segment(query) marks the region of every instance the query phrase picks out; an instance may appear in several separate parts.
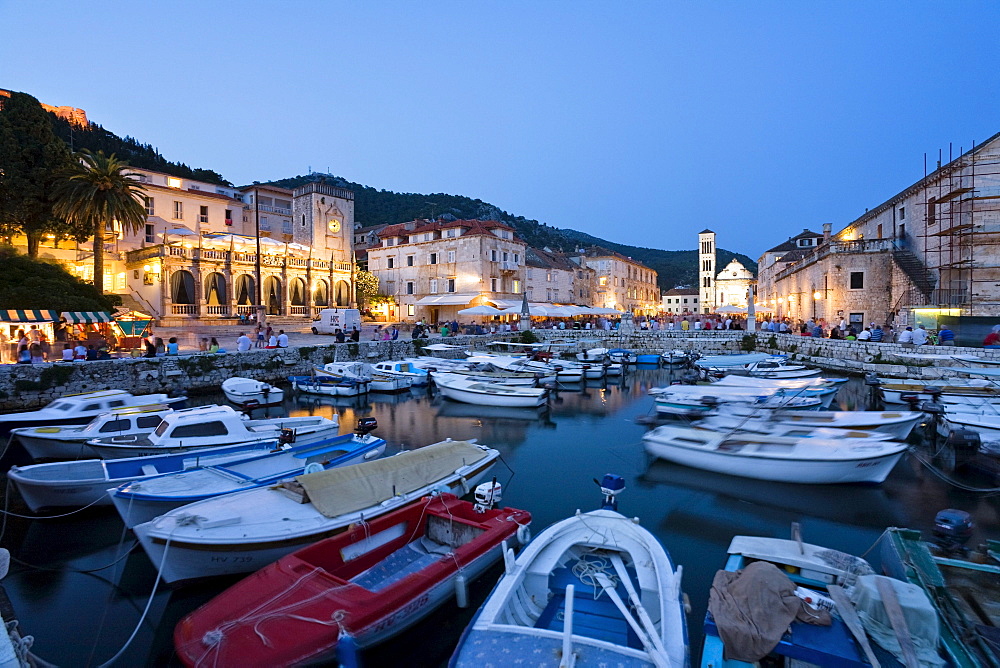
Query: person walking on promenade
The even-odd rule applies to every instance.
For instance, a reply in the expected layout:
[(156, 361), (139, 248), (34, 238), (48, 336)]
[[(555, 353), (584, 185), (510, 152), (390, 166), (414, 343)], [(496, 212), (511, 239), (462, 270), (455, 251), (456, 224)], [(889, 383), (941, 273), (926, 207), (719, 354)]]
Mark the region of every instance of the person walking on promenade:
[(254, 331), (255, 346), (258, 348), (264, 348), (266, 344), (265, 339), (264, 332), (262, 326), (258, 323), (255, 328)]

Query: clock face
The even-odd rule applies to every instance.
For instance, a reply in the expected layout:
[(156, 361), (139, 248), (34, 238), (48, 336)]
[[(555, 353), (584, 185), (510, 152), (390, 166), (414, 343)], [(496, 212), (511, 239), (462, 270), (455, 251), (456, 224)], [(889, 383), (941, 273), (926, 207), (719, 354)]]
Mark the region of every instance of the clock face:
[(331, 219), (328, 224), (329, 230), (334, 233), (340, 232), (341, 227), (341, 222), (335, 219)]

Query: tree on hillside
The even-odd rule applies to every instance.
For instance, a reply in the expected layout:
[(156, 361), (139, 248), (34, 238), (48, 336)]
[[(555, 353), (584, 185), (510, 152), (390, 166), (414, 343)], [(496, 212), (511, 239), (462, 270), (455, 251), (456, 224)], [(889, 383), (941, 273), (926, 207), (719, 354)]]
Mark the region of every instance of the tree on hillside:
[(27, 237), (28, 256), (37, 257), (40, 238), (46, 233), (54, 233), (60, 236), (76, 236), (53, 213), (52, 191), (61, 171), (71, 164), (71, 156), (66, 146), (53, 132), (49, 117), (35, 98), (27, 94), (14, 92), (9, 98), (3, 100), (0, 110), (0, 232), (7, 235), (22, 233)]
[(145, 190), (139, 182), (129, 177), (128, 166), (114, 155), (107, 156), (99, 150), (95, 155), (86, 150), (75, 155), (79, 160), (64, 172), (62, 180), (57, 184), (54, 193), (56, 200), (54, 211), (71, 224), (88, 227), (93, 235), (94, 259), (94, 286), (103, 294), (103, 253), (105, 232), (116, 220), (127, 232), (135, 232), (143, 228), (146, 221), (146, 211), (141, 199)]

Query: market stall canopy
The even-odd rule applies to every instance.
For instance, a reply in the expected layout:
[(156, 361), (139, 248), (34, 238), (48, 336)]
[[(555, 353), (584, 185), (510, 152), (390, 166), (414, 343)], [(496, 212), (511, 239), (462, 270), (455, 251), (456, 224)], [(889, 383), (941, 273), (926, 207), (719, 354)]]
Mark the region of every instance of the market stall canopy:
[(502, 310), (486, 305), (477, 306), (457, 311), (458, 315), (481, 315), (485, 316), (500, 315), (506, 313)]
[(122, 331), (125, 336), (139, 336), (143, 334), (152, 321), (152, 319), (145, 320), (138, 319), (134, 320), (116, 320), (115, 323)]
[(726, 305), (719, 308), (715, 309), (715, 312), (721, 314), (742, 314), (747, 312), (747, 307), (742, 307), (730, 305)]
[(59, 316), (56, 310), (0, 310), (0, 322), (23, 322), (27, 323), (38, 322), (55, 322), (59, 320)]
[(443, 306), (466, 305), (479, 296), (478, 293), (472, 294), (466, 294), (450, 293), (439, 295), (431, 295), (423, 297), (415, 303), (419, 306)]
[(592, 314), (599, 315), (623, 315), (624, 311), (620, 311), (613, 308), (605, 307), (592, 307), (590, 310)]
[(180, 227), (176, 227), (166, 230), (164, 234), (175, 236), (198, 236), (198, 234), (190, 229), (182, 226)]
[(112, 321), (111, 313), (106, 312), (64, 312), (60, 315), (69, 323), (74, 324), (84, 324), (107, 323)]

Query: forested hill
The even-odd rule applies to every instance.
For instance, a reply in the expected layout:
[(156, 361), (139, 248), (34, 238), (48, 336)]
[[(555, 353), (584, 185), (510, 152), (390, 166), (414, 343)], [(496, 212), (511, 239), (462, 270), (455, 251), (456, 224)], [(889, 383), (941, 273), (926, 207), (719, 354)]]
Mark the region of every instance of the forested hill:
[[(511, 224), (526, 242), (533, 247), (568, 251), (585, 246), (597, 245), (631, 257), (657, 271), (661, 289), (666, 290), (679, 285), (697, 286), (698, 263), (697, 250), (672, 251), (625, 245), (599, 238), (576, 230), (555, 228), (531, 219), (513, 215), (493, 205), (478, 199), (442, 193), (422, 194), (416, 193), (398, 193), (354, 183), (333, 175), (315, 173), (307, 176), (299, 176), (268, 182), (279, 187), (292, 188), (323, 178), (330, 184), (350, 189), (355, 192), (355, 220), (365, 225), (392, 224), (418, 219), (444, 218), (449, 219), (492, 219)], [(747, 256), (718, 248), (717, 264), (720, 269), (735, 257), (752, 271), (756, 272), (756, 262)]]

